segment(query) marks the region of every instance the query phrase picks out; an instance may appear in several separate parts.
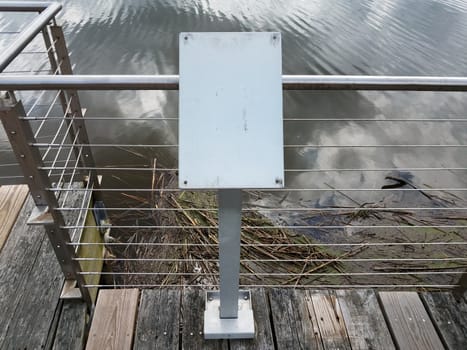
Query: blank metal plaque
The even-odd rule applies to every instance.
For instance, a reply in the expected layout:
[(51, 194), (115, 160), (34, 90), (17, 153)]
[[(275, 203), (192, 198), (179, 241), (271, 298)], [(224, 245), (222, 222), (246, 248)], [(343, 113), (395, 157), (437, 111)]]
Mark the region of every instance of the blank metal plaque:
[(206, 189), (233, 188), (274, 188), (283, 187), (284, 177), (282, 103), (281, 40), (280, 33), (180, 33), (179, 158), (179, 188)]

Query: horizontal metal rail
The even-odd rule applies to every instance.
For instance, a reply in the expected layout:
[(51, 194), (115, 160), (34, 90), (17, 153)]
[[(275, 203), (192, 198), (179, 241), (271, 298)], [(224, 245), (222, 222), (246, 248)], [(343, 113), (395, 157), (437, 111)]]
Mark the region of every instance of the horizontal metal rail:
[[(54, 2), (24, 2), (14, 1), (16, 2), (2, 3), (0, 7), (0, 11), (39, 11), (40, 13), (24, 30), (20, 32), (11, 45), (4, 50), (0, 55), (0, 72), (3, 72), (4, 70), (21, 52), (34, 38), (37, 34), (41, 32), (45, 26), (49, 23), (62, 8), (61, 4)], [(5, 88), (2, 90), (12, 90), (12, 88)]]
[[(368, 171), (377, 172), (400, 171), (463, 171), (467, 170), (467, 167), (423, 167), (419, 168), (340, 168), (318, 169), (309, 168), (291, 169), (284, 169), (285, 172), (357, 172)], [(68, 169), (77, 170), (87, 170), (108, 171), (147, 171), (170, 172), (178, 171), (178, 168), (158, 168), (154, 169), (149, 167), (94, 167), (78, 167), (74, 168), (72, 167), (52, 166), (42, 167), (43, 170), (70, 170)]]
[[(264, 262), (275, 263), (279, 262), (283, 263), (288, 262), (303, 262), (307, 263), (312, 262), (343, 262), (347, 261), (352, 262), (391, 262), (395, 261), (399, 262), (416, 261), (420, 262), (423, 261), (443, 261), (447, 262), (460, 261), (467, 261), (467, 257), (449, 257), (447, 258), (332, 258), (328, 259), (318, 258), (288, 259), (240, 259), (240, 262)], [(210, 262), (217, 263), (220, 259), (187, 258), (189, 259), (165, 258), (75, 258), (72, 260), (81, 261), (122, 261), (145, 262), (177, 262), (181, 263), (194, 262)]]
[(41, 12), (48, 8), (48, 7), (53, 5), (57, 5), (62, 6), (58, 2), (42, 1), (0, 1), (0, 12)]
[[(373, 90), (434, 91), (467, 91), (467, 77), (434, 77), (412, 76), (356, 76), (334, 75), (283, 75), (282, 81), (284, 90)], [(84, 90), (177, 90), (179, 86), (179, 75), (80, 75), (58, 76), (24, 76), (18, 75), (9, 77), (0, 76), (0, 90), (54, 90), (61, 89)], [(0, 58), (0, 62), (4, 61), (5, 52)], [(18, 52), (14, 51), (13, 58), (24, 46)], [(0, 69), (5, 68), (0, 64)], [(9, 57), (12, 54), (8, 52)]]
[[(351, 144), (308, 144), (285, 144), (283, 148), (311, 148), (315, 149), (322, 148), (463, 148), (467, 147), (467, 144), (361, 144), (357, 145)], [(95, 148), (100, 147), (104, 148), (109, 147), (122, 147), (145, 148), (178, 148), (179, 144), (119, 144), (111, 143), (107, 144), (99, 143), (93, 143), (88, 145)], [(57, 148), (86, 146), (83, 144), (67, 144), (45, 143), (32, 143), (31, 146), (36, 147), (49, 148), (47, 147)]]
[[(217, 242), (213, 230), (218, 230), (217, 208), (211, 198), (196, 203), (197, 191), (182, 191), (176, 188), (178, 168), (171, 162), (167, 165), (155, 159), (155, 151), (178, 149), (178, 141), (136, 140), (137, 144), (125, 144), (123, 140), (101, 138), (98, 143), (80, 139), (77, 114), (82, 108), (71, 93), (64, 102), (61, 95), (67, 91), (92, 90), (179, 90), (179, 75), (65, 75), (58, 51), (63, 42), (55, 38), (49, 26), (60, 9), (60, 4), (49, 2), (18, 2), (0, 3), (0, 11), (31, 11), (40, 13), (24, 31), (15, 34), (17, 39), (0, 57), (0, 90), (23, 91), (17, 96), (33, 95), (33, 99), (25, 98), (29, 111), (17, 117), (25, 124), (33, 124), (35, 135), (26, 145), (40, 153), (41, 163), (33, 166), (34, 170), (48, 173), (49, 184), (42, 189), (58, 201), (52, 213), (67, 219), (59, 224), (59, 229), (67, 232), (71, 239), (63, 245), (75, 253), (86, 247), (104, 249), (107, 254), (94, 257), (72, 255), (72, 263), (99, 261), (107, 263), (113, 271), (102, 272), (95, 269), (75, 272), (78, 277), (102, 275), (102, 281), (87, 282), (81, 287), (123, 287), (218, 286)], [(467, 266), (465, 214), (467, 203), (463, 195), (467, 190), (462, 183), (431, 183), (421, 181), (403, 188), (379, 188), (380, 183), (362, 183), (361, 187), (331, 181), (333, 188), (325, 182), (294, 183), (290, 180), (290, 188), (272, 189), (259, 194), (253, 190), (248, 193), (253, 199), (257, 193), (259, 201), (253, 200), (244, 206), (241, 285), (251, 287), (376, 288), (396, 289), (419, 288), (455, 288), (459, 276)], [(390, 91), (467, 91), (467, 77), (303, 75), (282, 75), (283, 90)], [(400, 152), (439, 151), (457, 153), (467, 146), (464, 139), (425, 139), (418, 141), (398, 139), (325, 140), (295, 138), (284, 145), (286, 155), (315, 149), (324, 152), (348, 149), (354, 152), (390, 150)], [(360, 172), (382, 177), (378, 172), (405, 171), (425, 175), (467, 171), (467, 165), (453, 158), (440, 159), (424, 163), (375, 163), (373, 167), (350, 162), (340, 164), (294, 163), (284, 169), (288, 176), (336, 175), (340, 177)], [(399, 115), (384, 119), (342, 114), (314, 116), (310, 113), (302, 118), (298, 115), (284, 116), (284, 127), (296, 126), (296, 122), (306, 122), (306, 126), (315, 127), (317, 122), (371, 122), (373, 127), (385, 123), (439, 123), (430, 126), (463, 126), (467, 119), (467, 113), (453, 115)], [(10, 65), (10, 72), (21, 75), (7, 75), (6, 65), (20, 52), (45, 54), (54, 61), (50, 70), (39, 69), (54, 75), (33, 75)], [(89, 232), (98, 234), (99, 222), (88, 221), (88, 200), (91, 194), (102, 195), (110, 206), (105, 209), (94, 208), (94, 213), (108, 213), (109, 222), (101, 232), (103, 241), (87, 241)], [(83, 164), (79, 161), (92, 150), (98, 153), (119, 150), (133, 154), (139, 161), (106, 165), (107, 159), (100, 164)], [(173, 121), (172, 127), (178, 122), (177, 114), (166, 117), (133, 111), (131, 116), (97, 114), (88, 109), (85, 122), (102, 120)], [(393, 201), (362, 203), (361, 194), (400, 196), (419, 192), (432, 201), (413, 204)], [(338, 192), (346, 201), (329, 202), (322, 208), (306, 198), (295, 199), (302, 192), (310, 195)], [(44, 50), (31, 48), (26, 52), (24, 48), (41, 31), (52, 42)], [(89, 180), (84, 187), (76, 188), (74, 182), (90, 176), (91, 170), (103, 175), (102, 188), (95, 188)], [(144, 188), (134, 188), (121, 173), (153, 181)], [(350, 234), (349, 240), (343, 239), (344, 229)], [(398, 235), (387, 234), (398, 231)]]
[[(239, 284), (241, 288), (308, 288), (319, 289), (358, 289), (367, 288), (395, 290), (396, 289), (409, 289), (418, 288), (426, 290), (427, 289), (453, 289), (458, 287), (458, 285), (452, 284), (375, 284), (319, 284), (307, 285), (293, 284), (289, 285), (281, 284), (257, 284), (253, 285), (249, 284)], [(214, 288), (218, 288), (218, 284), (182, 284), (184, 285), (176, 284), (116, 284), (111, 286), (103, 284), (88, 284), (83, 287), (90, 288), (169, 288), (173, 288), (184, 287), (188, 288), (193, 287)]]
[[(281, 188), (262, 189), (263, 192), (298, 192), (302, 191), (305, 192), (309, 191), (314, 192), (314, 191), (333, 192), (337, 191), (346, 192), (366, 192), (370, 191), (377, 192), (389, 192), (393, 191), (398, 192), (421, 192), (419, 191), (427, 192), (448, 191), (452, 192), (459, 191), (463, 192), (467, 191), (467, 188), (461, 187), (444, 187), (430, 188), (428, 187), (412, 188), (349, 188), (342, 187), (342, 188)], [(169, 188), (165, 189), (137, 188), (100, 188), (93, 191), (108, 192), (179, 192), (182, 190)], [(67, 191), (68, 189), (57, 187), (50, 188), (47, 188), (48, 191)], [(82, 189), (70, 189), (69, 191), (78, 192), (86, 190)], [(194, 192), (199, 191), (197, 188), (196, 190), (184, 191), (187, 192)], [(214, 193), (214, 190), (202, 190), (205, 191)]]
[[(251, 230), (257, 229), (266, 230), (289, 229), (368, 229), (389, 229), (393, 228), (404, 229), (417, 229), (415, 230), (426, 228), (467, 228), (466, 224), (460, 225), (347, 225), (341, 224), (343, 225), (291, 225), (257, 226), (247, 225), (241, 226), (242, 229)], [(137, 225), (139, 226), (131, 225), (112, 225), (112, 228), (116, 229), (120, 228), (121, 229), (162, 229), (166, 230), (175, 229), (201, 229), (206, 230), (211, 229), (216, 231), (219, 227), (215, 225)], [(71, 225), (67, 226), (62, 226), (63, 229), (77, 229), (90, 228), (97, 229), (101, 226), (93, 225)]]
[[(347, 272), (325, 273), (314, 272), (296, 273), (270, 272), (265, 273), (261, 272), (240, 273), (239, 276), (306, 276), (310, 277), (323, 276), (386, 276), (413, 275), (440, 275), (451, 274), (456, 275), (463, 274), (463, 271), (412, 271), (408, 272)], [(134, 276), (199, 276), (199, 272), (111, 272), (92, 271), (88, 272), (81, 272), (80, 275), (95, 275)], [(219, 273), (205, 272), (204, 276), (219, 276)], [(463, 267), (459, 267), (460, 270)]]
[[(403, 246), (416, 246), (445, 245), (467, 245), (467, 241), (455, 241), (451, 242), (388, 242), (390, 243), (382, 242), (345, 243), (282, 243), (284, 244), (276, 243), (261, 243), (247, 244), (241, 243), (241, 247), (268, 247), (272, 248), (285, 247), (353, 247), (358, 247)], [(121, 246), (128, 247), (132, 246), (167, 247), (217, 247), (219, 244), (210, 243), (177, 243), (165, 242), (161, 243), (145, 242), (136, 242), (138, 243), (130, 242), (111, 242), (104, 244), (107, 246)], [(74, 246), (102, 246), (102, 243), (89, 243), (83, 242), (79, 243), (70, 242), (69, 245)]]
[[(280, 208), (271, 208), (255, 207), (253, 208), (243, 208), (241, 212), (255, 212), (259, 211), (264, 212), (285, 212), (289, 211), (322, 212), (371, 212), (375, 211), (392, 212), (423, 211), (467, 211), (467, 208), (463, 207), (399, 207), (326, 207), (296, 207), (290, 208), (286, 207)], [(190, 208), (152, 207), (106, 207), (105, 211), (145, 211), (156, 212), (163, 211), (186, 212), (192, 211), (201, 212), (217, 212), (218, 208)], [(60, 207), (53, 210), (65, 211), (86, 210), (90, 209), (87, 207)]]
[[(294, 118), (284, 117), (282, 121), (289, 122), (366, 122), (432, 122), (436, 123), (441, 122), (467, 122), (467, 118), (418, 118), (403, 118), (374, 119), (366, 118)], [(164, 121), (178, 121), (179, 117), (129, 117), (118, 115), (112, 116), (86, 116), (86, 121), (103, 121), (108, 120), (119, 121), (155, 121), (159, 120)], [(48, 117), (29, 117), (21, 118), (21, 120), (36, 121), (41, 121), (45, 119), (50, 120), (72, 119), (69, 117), (64, 118), (56, 116), (50, 116)]]

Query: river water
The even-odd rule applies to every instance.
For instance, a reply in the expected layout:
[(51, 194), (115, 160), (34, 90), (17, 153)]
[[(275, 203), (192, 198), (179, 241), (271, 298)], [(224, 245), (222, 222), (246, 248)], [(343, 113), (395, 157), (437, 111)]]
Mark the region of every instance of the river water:
[[(178, 33), (184, 31), (278, 31), (283, 34), (283, 74), (337, 74), (467, 76), (467, 2), (460, 0), (364, 0), (360, 1), (334, 0), (290, 0), (286, 1), (262, 0), (65, 0), (58, 20), (63, 26), (77, 74), (178, 74)], [(467, 144), (467, 122), (441, 122), (387, 121), (392, 118), (467, 118), (467, 97), (462, 93), (370, 92), (284, 92), (284, 117), (306, 119), (317, 118), (321, 121), (288, 121), (284, 123), (286, 144), (354, 145), (396, 144)], [(177, 120), (146, 120), (152, 117), (177, 117), (178, 92), (81, 92), (82, 105), (88, 109), (87, 116), (113, 116), (115, 121), (90, 121), (87, 125), (93, 141), (107, 143), (177, 143)], [(285, 151), (286, 168), (354, 168), (358, 169), (375, 168), (467, 167), (467, 155), (463, 148), (306, 148)], [(379, 188), (387, 183), (385, 176), (392, 174), (409, 180), (418, 186), (447, 187), (466, 187), (465, 171), (404, 171), (395, 173), (389, 170), (365, 172), (287, 172), (286, 186), (300, 188), (344, 188), (348, 187)], [(148, 149), (133, 151), (99, 149), (94, 153), (100, 165), (133, 164), (150, 165), (153, 158), (168, 167), (177, 167), (176, 151), (155, 152)], [(4, 14), (0, 17), (0, 31), (15, 30), (23, 26), (29, 17), (24, 15)], [(299, 199), (313, 201), (320, 206), (337, 202), (335, 193), (299, 193)], [(1, 161), (6, 162), (10, 159), (5, 142), (0, 144)], [(134, 178), (119, 186), (140, 185), (140, 179)], [(122, 116), (146, 119), (139, 121), (123, 121)], [(353, 120), (336, 121), (335, 118), (348, 118)], [(0, 38), (0, 44), (7, 45), (7, 40)]]

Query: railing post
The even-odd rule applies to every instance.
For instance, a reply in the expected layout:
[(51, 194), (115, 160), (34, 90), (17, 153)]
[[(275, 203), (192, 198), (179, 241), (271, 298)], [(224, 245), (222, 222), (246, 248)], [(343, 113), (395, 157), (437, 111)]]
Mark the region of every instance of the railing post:
[(83, 277), (80, 273), (81, 269), (79, 262), (74, 259), (76, 257), (74, 250), (70, 244), (71, 240), (68, 231), (64, 228), (66, 225), (62, 213), (54, 209), (60, 207), (54, 192), (49, 190), (51, 183), (46, 170), (42, 169), (44, 165), (39, 150), (31, 145), (35, 140), (33, 131), (28, 121), (19, 119), (27, 116), (21, 102), (16, 100), (12, 93), (8, 93), (8, 96), (0, 98), (0, 118), (11, 145), (14, 153), (19, 163), (33, 199), (37, 208), (33, 209), (42, 214), (40, 224), (44, 225), (46, 232), (51, 243), (62, 271), (67, 280), (71, 279), (76, 281), (81, 293), (83, 299), (90, 308), (92, 303), (88, 290), (84, 287), (85, 283)]
[[(85, 124), (83, 113), (79, 99), (77, 90), (62, 90), (63, 96), (63, 100), (61, 96), (61, 102), (66, 114), (65, 118), (73, 122), (74, 134), (78, 134), (78, 142), (83, 145), (82, 156), (80, 160), (84, 166), (88, 168), (90, 175), (89, 180), (95, 190), (100, 188), (97, 173), (95, 169), (95, 163), (91, 148), (89, 145), (89, 139)], [(56, 69), (60, 75), (73, 75), (72, 68), (63, 32), (61, 26), (49, 26), (51, 37), (47, 39), (46, 30), (43, 32), (46, 45), (53, 45), (55, 51), (56, 57), (51, 57), (49, 52), (49, 58), (51, 62), (52, 69)], [(97, 191), (93, 193), (95, 200), (101, 200), (101, 192)]]
[[(52, 44), (51, 35), (48, 29), (48, 25), (42, 29), (42, 34), (52, 72), (53, 75), (61, 74), (59, 68), (61, 66), (61, 62), (58, 62), (56, 56), (54, 52), (54, 45)], [(63, 90), (59, 90), (59, 96), (62, 109), (67, 126), (74, 122), (71, 118), (72, 114), (70, 112), (71, 109), (68, 107), (67, 98)], [(81, 166), (84, 164), (81, 158), (80, 153), (78, 149), (74, 148), (74, 152), (75, 156), (78, 161), (78, 165)], [(70, 139), (75, 140), (75, 132), (73, 124), (69, 129)]]

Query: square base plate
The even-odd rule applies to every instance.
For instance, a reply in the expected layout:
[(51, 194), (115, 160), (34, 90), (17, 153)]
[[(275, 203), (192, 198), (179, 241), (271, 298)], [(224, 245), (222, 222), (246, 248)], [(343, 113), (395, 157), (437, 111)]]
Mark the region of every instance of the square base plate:
[(239, 293), (239, 301), (238, 318), (232, 319), (220, 318), (220, 296), (219, 291), (206, 291), (206, 308), (204, 314), (204, 339), (250, 339), (255, 337), (255, 328), (250, 291), (240, 290)]

